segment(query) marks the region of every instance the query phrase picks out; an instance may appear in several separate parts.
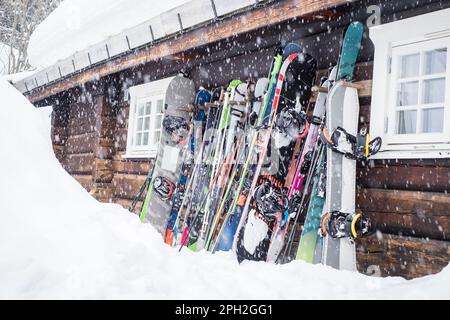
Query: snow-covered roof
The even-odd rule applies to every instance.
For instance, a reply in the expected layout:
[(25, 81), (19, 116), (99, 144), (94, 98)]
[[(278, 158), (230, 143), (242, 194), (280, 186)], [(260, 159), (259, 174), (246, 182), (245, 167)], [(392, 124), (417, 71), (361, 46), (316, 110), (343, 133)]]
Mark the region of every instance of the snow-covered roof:
[(48, 67), (54, 64), (59, 60), (65, 59), (75, 53), (97, 44), (112, 36), (120, 34), (125, 30), (146, 22), (162, 13), (180, 5), (190, 2), (189, 0), (171, 0), (161, 1), (135, 0), (131, 1), (127, 0), (65, 0), (38, 26), (31, 36), (28, 48), (29, 63), (36, 67)]
[(41, 23), (31, 37), (28, 50), (29, 60), (32, 65), (43, 69), (34, 75), (16, 83), (16, 87), (22, 92), (26, 92), (69, 75), (127, 52), (134, 49), (174, 35), (185, 30), (200, 26), (216, 19), (270, 0), (263, 1), (259, 0), (165, 0), (161, 2), (142, 0), (129, 1), (125, 0), (65, 0), (52, 14)]
[(24, 71), (16, 73), (4, 75), (0, 75), (0, 79), (3, 79), (10, 82), (15, 83), (16, 83), (28, 77), (30, 77), (32, 76), (39, 71), (37, 68), (36, 70), (26, 71)]

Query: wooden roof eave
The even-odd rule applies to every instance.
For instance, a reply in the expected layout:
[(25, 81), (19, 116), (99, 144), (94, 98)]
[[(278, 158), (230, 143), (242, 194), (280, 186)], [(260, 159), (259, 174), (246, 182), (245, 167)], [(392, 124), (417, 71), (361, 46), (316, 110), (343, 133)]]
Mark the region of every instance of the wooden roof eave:
[(190, 31), (138, 51), (131, 51), (130, 53), (69, 76), (59, 81), (34, 90), (27, 94), (29, 100), (34, 103), (43, 100), (56, 94), (88, 82), (152, 61), (180, 53), (206, 44), (215, 42), (267, 26), (276, 24), (296, 18), (306, 17), (312, 14), (348, 3), (348, 0), (286, 0), (277, 2), (267, 7), (262, 7), (236, 15), (231, 18), (212, 23), (204, 27)]

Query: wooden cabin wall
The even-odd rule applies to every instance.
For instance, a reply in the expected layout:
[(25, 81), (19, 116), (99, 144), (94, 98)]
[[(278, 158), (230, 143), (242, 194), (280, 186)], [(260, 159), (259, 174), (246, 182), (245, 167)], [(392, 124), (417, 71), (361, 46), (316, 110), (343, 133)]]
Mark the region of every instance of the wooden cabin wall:
[(68, 118), (67, 135), (65, 146), (65, 156), (62, 165), (86, 190), (91, 191), (93, 186), (92, 175), (94, 160), (93, 150), (95, 146), (94, 136), (95, 134), (94, 127), (95, 117), (92, 106), (87, 102), (76, 102), (70, 105)]
[[(266, 28), (154, 62), (114, 75), (103, 81), (103, 85), (93, 89), (92, 83), (81, 88), (80, 99), (55, 109), (54, 138), (55, 151), (60, 153), (63, 166), (89, 191), (100, 200), (116, 202), (127, 208), (143, 183), (153, 164), (152, 159), (123, 159), (126, 149), (129, 105), (123, 98), (123, 92), (126, 88), (176, 74), (182, 68), (188, 68), (197, 88), (201, 86), (208, 88), (226, 84), (232, 78), (254, 79), (268, 74), (275, 46), (293, 41), (300, 43), (318, 60), (319, 76), (326, 75), (327, 69), (336, 63), (339, 53), (339, 43), (346, 25), (353, 19), (364, 20), (367, 16), (366, 7), (373, 3), (385, 5), (383, 22), (444, 8), (447, 4), (437, 1), (414, 1), (415, 3), (398, 1), (399, 6), (388, 6), (386, 1), (362, 1), (327, 13), (330, 23), (323, 19), (297, 20)], [(372, 220), (377, 230), (375, 234), (357, 242), (357, 255), (358, 269), (364, 273), (386, 276), (391, 275), (411, 278), (437, 272), (450, 262), (449, 234), (450, 230), (450, 198), (448, 194), (450, 182), (450, 160), (419, 160), (378, 160), (358, 165), (357, 178), (357, 207)], [(370, 86), (373, 70), (373, 46), (366, 31), (355, 75), (356, 81), (366, 81)], [(370, 90), (366, 90), (360, 99), (360, 125), (370, 126), (370, 111), (371, 103)], [(295, 238), (298, 242), (300, 227)]]
[(115, 152), (114, 143), (116, 128), (117, 109), (109, 95), (108, 87), (101, 83), (93, 83), (67, 93), (68, 98), (54, 108), (52, 124), (53, 124), (52, 137), (55, 152), (63, 167), (88, 191), (95, 197), (101, 201), (112, 202), (114, 197), (112, 181), (114, 175), (112, 167), (112, 157)]

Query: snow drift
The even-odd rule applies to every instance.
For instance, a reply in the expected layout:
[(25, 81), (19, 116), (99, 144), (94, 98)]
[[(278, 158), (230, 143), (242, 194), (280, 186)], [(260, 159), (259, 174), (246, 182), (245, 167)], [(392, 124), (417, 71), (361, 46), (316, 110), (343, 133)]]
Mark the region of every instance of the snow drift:
[(32, 66), (45, 68), (54, 64), (59, 60), (66, 58), (75, 53), (104, 40), (108, 37), (120, 33), (125, 29), (138, 25), (162, 13), (185, 3), (190, 0), (167, 0), (163, 1), (133, 0), (65, 0), (36, 28), (31, 37), (28, 48), (29, 61)]
[(249, 262), (238, 265), (231, 253), (195, 253), (185, 250), (181, 253), (165, 245), (157, 232), (149, 224), (141, 224), (138, 218), (117, 205), (98, 203), (63, 169), (54, 155), (49, 136), (50, 122), (48, 109), (35, 109), (10, 83), (0, 79), (0, 201), (0, 298), (89, 298), (171, 298), (238, 299), (243, 298), (278, 299), (357, 298), (361, 299), (390, 298), (450, 298), (450, 267), (439, 274), (409, 281), (399, 278), (374, 278), (355, 273), (335, 270), (325, 266), (315, 266), (296, 261), (285, 265)]

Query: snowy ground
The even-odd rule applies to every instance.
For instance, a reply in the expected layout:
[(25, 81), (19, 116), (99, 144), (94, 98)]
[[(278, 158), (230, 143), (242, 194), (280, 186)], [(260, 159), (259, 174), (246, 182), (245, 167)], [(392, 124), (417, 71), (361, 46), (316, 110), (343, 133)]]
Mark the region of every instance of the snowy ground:
[(181, 253), (165, 245), (157, 232), (149, 224), (141, 224), (138, 218), (117, 205), (98, 203), (72, 178), (63, 169), (53, 154), (49, 137), (49, 110), (35, 108), (6, 81), (0, 79), (0, 160), (0, 298), (76, 298), (136, 298), (141, 299), (164, 298), (181, 299), (185, 298), (226, 299), (293, 299), (344, 298), (372, 299), (383, 298), (450, 298), (450, 266), (437, 275), (409, 281), (399, 278), (373, 278), (356, 273), (339, 271), (323, 266), (315, 266), (300, 262), (293, 262), (283, 266), (249, 262), (239, 265), (231, 254), (223, 253), (213, 255), (206, 253), (195, 253), (185, 250)]

